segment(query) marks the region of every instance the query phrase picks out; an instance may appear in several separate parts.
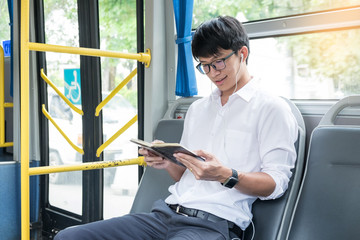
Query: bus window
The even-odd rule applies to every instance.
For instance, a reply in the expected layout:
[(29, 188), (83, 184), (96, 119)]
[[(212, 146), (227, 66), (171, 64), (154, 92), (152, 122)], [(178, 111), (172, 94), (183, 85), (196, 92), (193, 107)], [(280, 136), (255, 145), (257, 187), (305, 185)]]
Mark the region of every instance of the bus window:
[[(76, 1), (68, 0), (60, 2), (48, 0), (44, 2), (45, 34), (46, 43), (67, 46), (79, 47), (77, 8)], [(81, 110), (80, 91), (80, 74), (78, 74), (80, 66), (80, 57), (76, 55), (46, 52), (47, 71), (46, 75), (65, 96)], [(82, 215), (82, 172), (66, 172), (64, 173), (54, 173), (49, 175), (49, 204)], [(49, 113), (55, 121), (70, 139), (75, 144), (82, 148), (82, 117), (71, 109), (55, 92), (49, 85), (48, 88), (48, 99)], [(83, 160), (81, 154), (75, 151), (51, 123), (49, 123), (49, 165), (63, 165), (79, 163)], [(70, 70), (70, 77), (68, 82), (65, 78), (65, 72)]]
[[(3, 84), (4, 89), (2, 102), (3, 101), (6, 103), (13, 103), (13, 96), (11, 76), (11, 62), (10, 57), (11, 53), (10, 42), (10, 20), (8, 6), (8, 1), (0, 1), (0, 46), (2, 47), (4, 55), (1, 55), (0, 64), (3, 64), (4, 72), (0, 72), (0, 76), (5, 78), (0, 84)], [(1, 122), (0, 124), (4, 124), (5, 130), (4, 132), (0, 133), (2, 137), (6, 137), (4, 139), (5, 143), (13, 142), (13, 107), (9, 108), (4, 108), (0, 110), (3, 111), (3, 115), (5, 122)], [(0, 147), (0, 161), (13, 161), (13, 147)]]
[[(101, 49), (112, 50), (122, 52), (137, 53), (136, 30), (136, 1), (125, 1), (123, 2), (99, 0), (99, 17), (100, 39)], [(103, 207), (104, 215), (104, 219), (122, 215), (128, 213), (135, 195), (138, 185), (138, 165), (104, 169), (104, 203)], [(118, 94), (106, 105), (102, 111), (103, 117), (103, 140), (104, 142), (114, 134), (132, 118), (137, 114), (137, 77), (135, 76), (127, 85), (122, 88)], [(109, 58), (101, 58), (101, 72), (103, 99), (117, 86), (137, 67), (137, 62), (132, 60)], [(137, 156), (137, 146), (129, 141), (130, 138), (137, 138), (138, 130), (137, 122), (127, 130), (106, 148), (104, 152), (104, 161), (127, 159)]]
[(267, 90), (291, 99), (339, 99), (349, 95), (359, 93), (360, 89), (360, 51), (355, 51), (360, 48), (360, 29), (345, 30), (283, 37), (275, 38), (267, 38), (252, 40), (250, 43), (251, 52), (249, 60), (249, 70), (259, 85)]
[(194, 11), (193, 26), (194, 28), (204, 21), (220, 15), (227, 15), (236, 17), (243, 22), (284, 16), (312, 12), (321, 11), (339, 8), (344, 8), (358, 5), (360, 4), (360, 0), (335, 0), (317, 1), (313, 0), (307, 1), (280, 0), (266, 1), (246, 1), (230, 0), (226, 1), (220, 0), (194, 0)]
[[(279, 95), (292, 99), (338, 99), (353, 94), (357, 94), (360, 90), (360, 51), (356, 51), (360, 46), (360, 29), (351, 29), (349, 30), (317, 33), (284, 37), (255, 39), (250, 41), (249, 72), (260, 87)], [(198, 81), (199, 95), (205, 96), (211, 92), (211, 84), (206, 76), (196, 73)]]
[(7, 1), (1, 1), (0, 4), (0, 44), (3, 42), (1, 41), (10, 40), (10, 27), (9, 23), (10, 23), (9, 13)]
[[(249, 25), (250, 35), (250, 53), (248, 67), (250, 73), (259, 86), (278, 95), (293, 99), (319, 100), (332, 99), (338, 99), (353, 94), (357, 94), (360, 90), (360, 41), (360, 30), (352, 25), (351, 20), (345, 17), (347, 13), (352, 16), (356, 10), (344, 7), (356, 6), (360, 1), (327, 1), (322, 3), (311, 1), (306, 5), (300, 7), (298, 0), (278, 3), (270, 2), (261, 8), (257, 7), (258, 2), (248, 1), (235, 4), (235, 1), (227, 1), (226, 4), (221, 4), (216, 1), (194, 1), (194, 17), (193, 26), (196, 27), (199, 16), (208, 18), (219, 15), (230, 15), (235, 16), (244, 23), (245, 29)], [(208, 95), (214, 88), (206, 76), (196, 73), (197, 82), (200, 96)], [(204, 5), (208, 5), (212, 10), (207, 14), (202, 11)], [(335, 18), (333, 22), (325, 24), (321, 19), (330, 19)], [(292, 6), (295, 12), (287, 11), (284, 6)], [(302, 15), (290, 16), (283, 15), (306, 13)], [(322, 10), (322, 13), (309, 13)], [(314, 16), (318, 16), (318, 20), (314, 21)], [(345, 8), (339, 11), (340, 6)], [(294, 21), (287, 22), (290, 18)], [(269, 19), (271, 17), (283, 17)], [(309, 28), (314, 29), (309, 32)], [(298, 31), (294, 32), (295, 27)], [(324, 12), (331, 9), (332, 11)]]

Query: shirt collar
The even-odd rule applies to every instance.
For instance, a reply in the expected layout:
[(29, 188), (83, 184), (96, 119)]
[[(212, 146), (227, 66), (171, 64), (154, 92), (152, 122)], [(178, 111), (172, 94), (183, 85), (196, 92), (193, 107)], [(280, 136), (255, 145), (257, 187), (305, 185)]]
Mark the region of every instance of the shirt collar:
[(249, 102), (254, 95), (257, 89), (255, 85), (254, 81), (250, 80), (249, 82), (236, 92), (235, 91), (234, 95), (237, 95), (243, 99), (247, 102)]
[[(247, 102), (249, 102), (254, 95), (257, 89), (255, 84), (254, 81), (250, 80), (249, 82), (236, 92), (230, 96), (230, 98), (237, 95), (238, 96)], [(215, 100), (221, 97), (221, 91), (217, 88), (212, 92), (211, 97), (211, 98)]]

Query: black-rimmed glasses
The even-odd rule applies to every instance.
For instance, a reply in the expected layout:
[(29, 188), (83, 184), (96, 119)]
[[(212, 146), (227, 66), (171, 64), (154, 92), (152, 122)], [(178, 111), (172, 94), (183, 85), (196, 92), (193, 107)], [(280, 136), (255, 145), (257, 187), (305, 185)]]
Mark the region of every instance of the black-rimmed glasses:
[(208, 74), (210, 71), (210, 66), (213, 67), (214, 70), (221, 70), (226, 68), (225, 60), (226, 60), (232, 56), (236, 51), (234, 51), (227, 56), (221, 59), (216, 60), (209, 64), (205, 64), (199, 63), (196, 67), (199, 71), (200, 73), (204, 74)]

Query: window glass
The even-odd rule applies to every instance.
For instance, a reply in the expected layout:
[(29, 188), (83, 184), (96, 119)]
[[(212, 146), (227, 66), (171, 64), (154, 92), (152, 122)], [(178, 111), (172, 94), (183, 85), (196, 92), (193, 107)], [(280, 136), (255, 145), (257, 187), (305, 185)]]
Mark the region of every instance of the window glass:
[[(113, 1), (99, 0), (99, 7), (100, 35), (101, 49), (111, 50), (119, 52), (130, 53), (137, 53), (136, 30), (136, 1)], [(131, 165), (104, 169), (104, 219), (122, 215), (128, 213), (132, 204), (138, 184), (138, 165)], [(110, 138), (130, 120), (137, 114), (137, 77), (135, 76), (130, 82), (123, 87), (120, 91), (102, 110), (103, 118), (103, 132), (104, 142)], [(109, 58), (101, 58), (103, 99), (131, 73), (137, 66), (137, 61), (132, 60)], [(138, 156), (137, 150), (137, 146), (129, 141), (130, 138), (137, 138), (138, 132), (138, 124), (136, 122), (113, 142), (104, 150), (104, 161), (134, 158)]]
[(62, 1), (50, 0), (44, 0), (45, 29), (45, 36), (47, 44), (52, 44), (68, 46), (79, 47), (79, 38), (78, 34), (79, 32), (78, 27), (77, 8), (77, 4), (76, 0), (66, 0)]
[[(360, 29), (347, 30), (328, 32), (273, 38), (265, 38), (250, 41), (250, 52), (248, 67), (250, 73), (259, 86), (276, 94), (284, 96), (291, 99), (338, 99), (351, 94), (358, 94), (360, 91)], [(199, 91), (199, 95), (208, 95), (211, 90), (210, 80), (205, 76), (197, 73)]]
[(7, 1), (3, 0), (4, 1), (0, 1), (0, 44), (1, 46), (2, 41), (9, 40), (10, 40), (10, 27), (9, 23), (10, 23), (9, 13)]
[[(79, 47), (78, 28), (77, 3), (73, 0), (56, 1), (54, 0), (44, 0), (44, 9), (45, 27), (46, 43), (50, 44)], [(79, 55), (46, 52), (47, 70), (46, 75), (54, 84), (77, 108), (81, 109), (81, 100), (80, 59)], [(49, 175), (49, 201), (51, 205), (82, 215), (82, 171), (55, 173)], [(82, 116), (71, 109), (57, 94), (49, 85), (48, 87), (48, 111), (51, 116), (71, 141), (80, 148), (82, 148)], [(49, 165), (59, 165), (76, 164), (82, 162), (82, 155), (72, 148), (51, 122), (49, 120)]]
[(339, 8), (343, 8), (353, 6), (360, 5), (360, 0), (305, 0), (307, 1), (299, 0), (269, 0), (249, 1), (227, 0), (228, 1), (220, 0), (194, 0), (194, 10), (193, 27), (195, 28), (205, 20), (222, 15), (227, 15), (236, 17), (243, 22), (269, 18), (271, 18), (310, 12), (327, 10)]
[[(338, 99), (351, 94), (355, 94), (360, 92), (360, 29), (347, 30), (318, 33), (277, 38), (268, 38), (250, 41), (252, 52), (249, 61), (249, 71), (253, 74), (254, 78), (261, 86), (278, 94), (293, 99)], [(261, 65), (261, 71), (258, 70)]]

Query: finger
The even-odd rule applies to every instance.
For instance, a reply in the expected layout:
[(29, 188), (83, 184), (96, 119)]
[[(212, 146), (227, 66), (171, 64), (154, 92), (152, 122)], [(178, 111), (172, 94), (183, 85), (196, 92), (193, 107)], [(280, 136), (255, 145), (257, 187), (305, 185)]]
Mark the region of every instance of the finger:
[(194, 168), (202, 168), (202, 167), (205, 162), (206, 161), (200, 161), (199, 159), (189, 155), (181, 153), (178, 153), (180, 158), (181, 158), (185, 161), (186, 161)]
[(147, 156), (160, 157), (159, 155), (158, 155), (154, 152), (144, 148), (140, 148), (138, 152), (139, 152), (139, 154), (144, 156), (147, 157)]
[(197, 150), (193, 152), (197, 154), (197, 155), (202, 157), (206, 159), (212, 158), (213, 156), (212, 154), (203, 150)]
[(155, 163), (158, 162), (163, 162), (164, 160), (164, 158), (156, 156), (148, 156), (143, 159), (147, 162)]
[(138, 152), (140, 155), (147, 156), (148, 154), (148, 150), (147, 150), (144, 148), (139, 148)]
[(199, 161), (194, 158), (186, 154), (178, 153), (174, 154), (174, 155), (178, 161), (182, 163), (187, 168), (192, 172), (194, 173), (196, 170), (197, 166), (193, 164), (194, 159), (195, 161)]
[(193, 159), (196, 159), (191, 156), (186, 154), (180, 153), (175, 153), (173, 156), (178, 159), (182, 161), (180, 162), (192, 163)]

